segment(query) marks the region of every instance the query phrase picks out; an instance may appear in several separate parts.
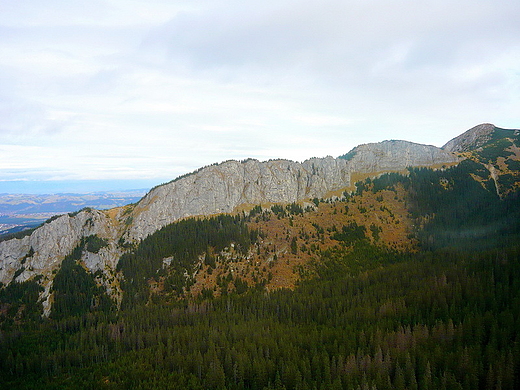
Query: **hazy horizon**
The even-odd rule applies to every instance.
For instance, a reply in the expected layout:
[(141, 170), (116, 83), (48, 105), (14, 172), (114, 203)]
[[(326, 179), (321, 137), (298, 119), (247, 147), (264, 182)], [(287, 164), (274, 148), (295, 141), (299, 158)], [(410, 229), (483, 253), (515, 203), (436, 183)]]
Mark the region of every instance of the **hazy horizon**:
[(156, 186), (161, 184), (166, 181), (161, 182), (156, 180), (77, 180), (51, 181), (6, 181), (0, 182), (0, 194), (21, 194), (40, 195), (61, 194), (68, 193), (79, 194), (99, 192), (136, 191), (142, 190), (147, 191)]

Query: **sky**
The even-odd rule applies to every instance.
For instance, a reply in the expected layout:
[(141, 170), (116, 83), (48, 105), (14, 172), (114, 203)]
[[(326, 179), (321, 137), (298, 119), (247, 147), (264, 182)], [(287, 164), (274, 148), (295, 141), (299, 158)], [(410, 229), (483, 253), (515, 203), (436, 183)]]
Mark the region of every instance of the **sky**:
[(520, 1), (508, 0), (268, 0), (261, 1), (241, 0), (86, 0), (0, 0), (0, 192), (73, 192), (149, 187), (171, 180), (200, 167), (224, 160), (254, 158), (261, 160), (280, 158), (302, 161), (311, 157), (340, 156), (359, 144), (395, 139), (440, 146), (473, 126), (488, 122), (504, 128), (520, 128)]

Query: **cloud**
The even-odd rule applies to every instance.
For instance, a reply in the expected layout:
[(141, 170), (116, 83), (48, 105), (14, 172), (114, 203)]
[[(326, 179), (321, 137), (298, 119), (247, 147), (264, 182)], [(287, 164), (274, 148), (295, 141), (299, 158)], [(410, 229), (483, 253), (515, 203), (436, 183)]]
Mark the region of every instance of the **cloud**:
[(147, 177), (165, 181), (202, 166), (232, 158), (287, 158), (299, 160), (314, 156), (341, 155), (358, 144), (392, 138), (439, 145), (480, 122), (494, 122), (501, 127), (517, 127), (520, 92), (520, 26), (517, 21), (520, 3), (508, 1), (483, 1), (339, 0), (285, 0), (257, 2), (231, 0), (171, 1), (95, 0), (78, 6), (75, 2), (22, 0), (0, 4), (0, 146), (13, 165), (0, 166), (0, 180), (20, 176), (34, 178), (118, 178)]
[(515, 38), (520, 31), (515, 19), (520, 7), (506, 2), (418, 2), (404, 1), (380, 2), (299, 2), (297, 8), (293, 1), (260, 4), (252, 10), (242, 3), (191, 14), (180, 14), (157, 31), (155, 44), (164, 45), (169, 64), (174, 67), (181, 64), (196, 74), (227, 82), (242, 82), (252, 84), (285, 86), (295, 91), (311, 90), (315, 93), (337, 95), (357, 113), (369, 106), (386, 114), (389, 99), (395, 103), (389, 110), (420, 114), (427, 113), (442, 100), (446, 101), (447, 111), (457, 103), (472, 106), (478, 99), (468, 91), (468, 82), (464, 80), (468, 68), (477, 66), (490, 70), (473, 81), (473, 85), (498, 83), (506, 87), (518, 77), (506, 71), (497, 72), (494, 58), (511, 49), (515, 53), (506, 59), (510, 65), (517, 64), (518, 47)]
[[(253, 7), (247, 2), (225, 2), (215, 9), (211, 7), (204, 12), (181, 13), (156, 31), (155, 36), (166, 45), (171, 58), (190, 58), (194, 67), (206, 68), (223, 66), (238, 67), (249, 64), (253, 66), (260, 64), (280, 66), (289, 63), (300, 66), (303, 61), (305, 66), (328, 69), (336, 69), (330, 59), (344, 59), (345, 69), (355, 69), (357, 74), (364, 71), (356, 65), (374, 61), (392, 44), (411, 40), (416, 44), (409, 65), (422, 66), (438, 62), (444, 63), (454, 61), (459, 50), (466, 44), (480, 40), (494, 41), (505, 35), (507, 45), (518, 30), (514, 10), (519, 11), (518, 5), (500, 6), (511, 2), (469, 1), (448, 2), (380, 1), (333, 1), (318, 2), (302, 1), (262, 2)], [(498, 29), (496, 23), (509, 26), (509, 30)]]

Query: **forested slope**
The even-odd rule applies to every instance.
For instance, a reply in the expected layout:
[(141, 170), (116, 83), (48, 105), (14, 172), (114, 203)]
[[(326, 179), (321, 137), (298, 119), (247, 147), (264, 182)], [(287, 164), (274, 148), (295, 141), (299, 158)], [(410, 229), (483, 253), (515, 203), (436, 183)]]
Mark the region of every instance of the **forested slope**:
[[(139, 305), (121, 312), (95, 312), (2, 331), (0, 383), (7, 388), (86, 388), (259, 389), (370, 388), (385, 389), (414, 388), (513, 389), (519, 386), (520, 344), (520, 279), (519, 248), (474, 254), (442, 252), (410, 255), (366, 252), (368, 256), (345, 256), (327, 260), (317, 270), (319, 277), (302, 283), (296, 290), (280, 290), (267, 295), (256, 288), (240, 295), (231, 294), (211, 300), (150, 305)], [(378, 267), (365, 269), (359, 264), (371, 260), (378, 255)]]
[(520, 209), (518, 162), (520, 158), (517, 133), (496, 131), (487, 137), (474, 152), (464, 151), (464, 162), (445, 169), (410, 169), (406, 174), (388, 173), (356, 183), (356, 190), (326, 199), (311, 199), (302, 203), (259, 205), (246, 212), (180, 221), (167, 226), (133, 246), (120, 258), (117, 270), (121, 281), (122, 301), (113, 301), (100, 286), (100, 274), (88, 272), (81, 260), (82, 251), (99, 252), (107, 243), (95, 235), (83, 239), (57, 272), (53, 289), (54, 309), (49, 318), (42, 318), (38, 280), (12, 283), (0, 290), (0, 388), (155, 389), (515, 389), (520, 387)]

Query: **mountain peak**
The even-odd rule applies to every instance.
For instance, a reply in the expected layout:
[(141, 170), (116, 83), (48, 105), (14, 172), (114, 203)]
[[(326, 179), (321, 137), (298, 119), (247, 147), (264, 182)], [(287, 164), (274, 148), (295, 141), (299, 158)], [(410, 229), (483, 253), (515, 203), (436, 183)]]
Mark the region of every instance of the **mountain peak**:
[(449, 152), (466, 152), (480, 147), (490, 140), (494, 131), (498, 128), (492, 124), (488, 123), (482, 123), (470, 129), (446, 143), (442, 148), (443, 149)]

